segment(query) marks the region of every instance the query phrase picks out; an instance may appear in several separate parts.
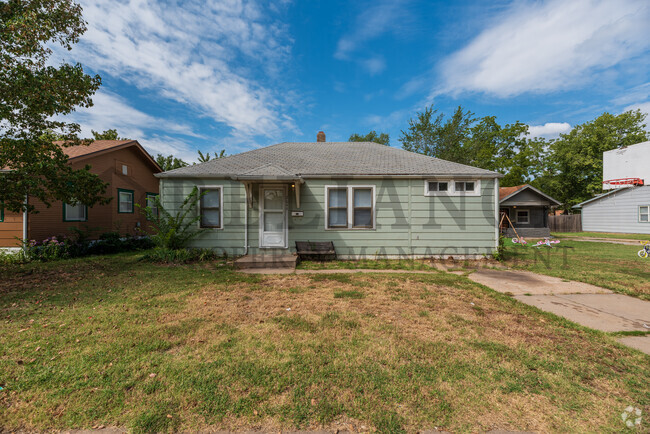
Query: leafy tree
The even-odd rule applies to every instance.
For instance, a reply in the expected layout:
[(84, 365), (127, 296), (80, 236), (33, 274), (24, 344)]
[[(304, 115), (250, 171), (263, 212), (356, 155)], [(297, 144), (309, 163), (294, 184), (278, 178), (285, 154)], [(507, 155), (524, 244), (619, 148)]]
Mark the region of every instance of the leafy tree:
[(433, 105), (426, 108), (423, 112), (417, 113), (417, 119), (410, 119), (408, 129), (401, 131), (400, 141), (404, 149), (426, 155), (464, 164), (469, 164), (470, 156), (465, 152), (464, 147), (471, 127), (476, 120), (472, 112), (463, 110), (460, 105), (451, 117), (445, 121), (443, 114), (434, 109)]
[(527, 139), (528, 126), (518, 121), (513, 124), (500, 125), (494, 116), (475, 118), (473, 113), (459, 106), (448, 119), (431, 106), (418, 114), (416, 119), (409, 120), (409, 128), (399, 137), (404, 149), (455, 162), (479, 167), (506, 174), (501, 185), (515, 185), (527, 182), (532, 178), (531, 174), (537, 170), (535, 154), (539, 148), (538, 142)]
[(638, 110), (615, 115), (606, 112), (593, 120), (574, 127), (569, 133), (561, 134), (559, 138), (550, 142), (546, 169), (536, 182), (547, 192), (561, 202), (563, 209), (569, 210), (573, 206), (602, 192), (603, 152), (639, 143), (650, 139), (650, 135), (646, 129), (645, 119), (646, 115)]
[(109, 129), (102, 132), (98, 132), (93, 130), (91, 130), (94, 140), (130, 140), (124, 137), (119, 137), (116, 129)]
[(177, 158), (172, 155), (165, 156), (161, 154), (157, 154), (155, 158), (156, 161), (163, 171), (167, 171), (179, 168), (188, 166), (188, 163), (187, 163), (181, 159)]
[(538, 168), (537, 156), (543, 143), (538, 140), (531, 140), (525, 137), (528, 133), (528, 126), (518, 121), (513, 124), (499, 125), (494, 116), (487, 116), (482, 118), (467, 131), (468, 136), (460, 139), (462, 144), (461, 153), (466, 156), (462, 159), (467, 164), (506, 174), (500, 182), (502, 186), (509, 186), (518, 185), (529, 182)]
[(367, 135), (352, 134), (349, 138), (349, 142), (372, 142), (385, 145), (390, 145), (389, 133), (378, 133), (372, 129)]
[(223, 158), (225, 155), (225, 148), (223, 151), (222, 149), (218, 155), (215, 151), (214, 156), (213, 156), (208, 152), (204, 154), (203, 154), (201, 150), (198, 150), (199, 158), (198, 156), (198, 161), (201, 163), (209, 161), (212, 159), (216, 159)]
[(50, 205), (52, 201), (80, 202), (89, 206), (109, 201), (104, 196), (106, 185), (86, 168), (79, 170), (72, 169), (62, 148), (52, 143), (52, 134), (73, 144), (83, 143), (76, 138), (80, 128), (77, 124), (64, 122), (61, 118), (79, 107), (91, 107), (91, 97), (101, 84), (100, 77), (85, 74), (81, 65), (64, 63), (56, 67), (49, 63), (53, 43), (70, 50), (87, 28), (81, 14), (81, 7), (70, 0), (10, 0), (0, 3), (0, 168), (3, 172), (0, 178), (0, 199), (8, 210), (19, 212), (23, 210), (33, 211), (34, 205), (24, 205), (24, 199), (28, 195)]

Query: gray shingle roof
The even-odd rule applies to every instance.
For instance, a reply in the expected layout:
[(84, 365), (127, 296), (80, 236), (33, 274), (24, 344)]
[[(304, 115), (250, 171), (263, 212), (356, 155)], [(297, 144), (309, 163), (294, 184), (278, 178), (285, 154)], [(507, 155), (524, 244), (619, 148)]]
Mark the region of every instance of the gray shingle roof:
[(158, 177), (207, 177), (278, 178), (332, 176), (365, 176), (369, 175), (388, 176), (409, 176), (462, 175), (482, 177), (501, 177), (499, 173), (452, 162), (370, 142), (285, 142), (274, 145), (162, 173)]

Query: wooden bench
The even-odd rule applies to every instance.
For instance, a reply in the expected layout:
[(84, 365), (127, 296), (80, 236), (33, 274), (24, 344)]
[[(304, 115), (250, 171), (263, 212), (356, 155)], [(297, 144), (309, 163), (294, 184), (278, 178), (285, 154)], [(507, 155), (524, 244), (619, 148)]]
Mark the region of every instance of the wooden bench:
[(301, 259), (313, 258), (319, 260), (336, 259), (336, 253), (333, 242), (329, 241), (324, 242), (300, 241), (295, 241), (297, 253)]

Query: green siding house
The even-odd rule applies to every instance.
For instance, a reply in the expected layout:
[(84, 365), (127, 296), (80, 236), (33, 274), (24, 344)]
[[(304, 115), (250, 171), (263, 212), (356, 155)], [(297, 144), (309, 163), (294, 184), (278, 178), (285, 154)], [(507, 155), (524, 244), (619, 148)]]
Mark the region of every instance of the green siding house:
[(477, 257), (493, 254), (498, 242), (499, 179), (501, 174), (369, 142), (326, 142), (320, 132), (316, 143), (282, 143), (158, 174), (162, 205), (170, 211), (176, 210), (196, 185), (203, 194), (196, 212), (201, 216), (198, 226), (205, 229), (192, 243), (191, 247), (208, 248), (234, 256), (250, 254), (283, 254), (295, 251), (295, 241), (333, 241), (338, 258)]

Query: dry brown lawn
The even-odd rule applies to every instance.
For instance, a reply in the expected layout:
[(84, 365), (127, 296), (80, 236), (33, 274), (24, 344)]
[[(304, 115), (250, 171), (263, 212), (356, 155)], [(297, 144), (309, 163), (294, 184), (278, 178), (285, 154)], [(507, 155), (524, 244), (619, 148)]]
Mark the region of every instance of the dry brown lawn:
[(137, 255), (120, 255), (107, 259), (35, 265), (0, 272), (3, 347), (0, 351), (1, 425), (8, 429), (54, 429), (117, 426), (139, 431), (159, 431), (213, 429), (345, 429), (354, 431), (407, 432), (438, 428), (454, 431), (515, 430), (566, 432), (616, 431), (626, 429), (619, 414), (630, 404), (650, 414), (649, 357), (617, 344), (609, 335), (582, 328), (474, 284), (465, 277), (436, 272), (428, 274), (340, 274), (244, 276), (222, 266), (159, 267), (136, 261)]

